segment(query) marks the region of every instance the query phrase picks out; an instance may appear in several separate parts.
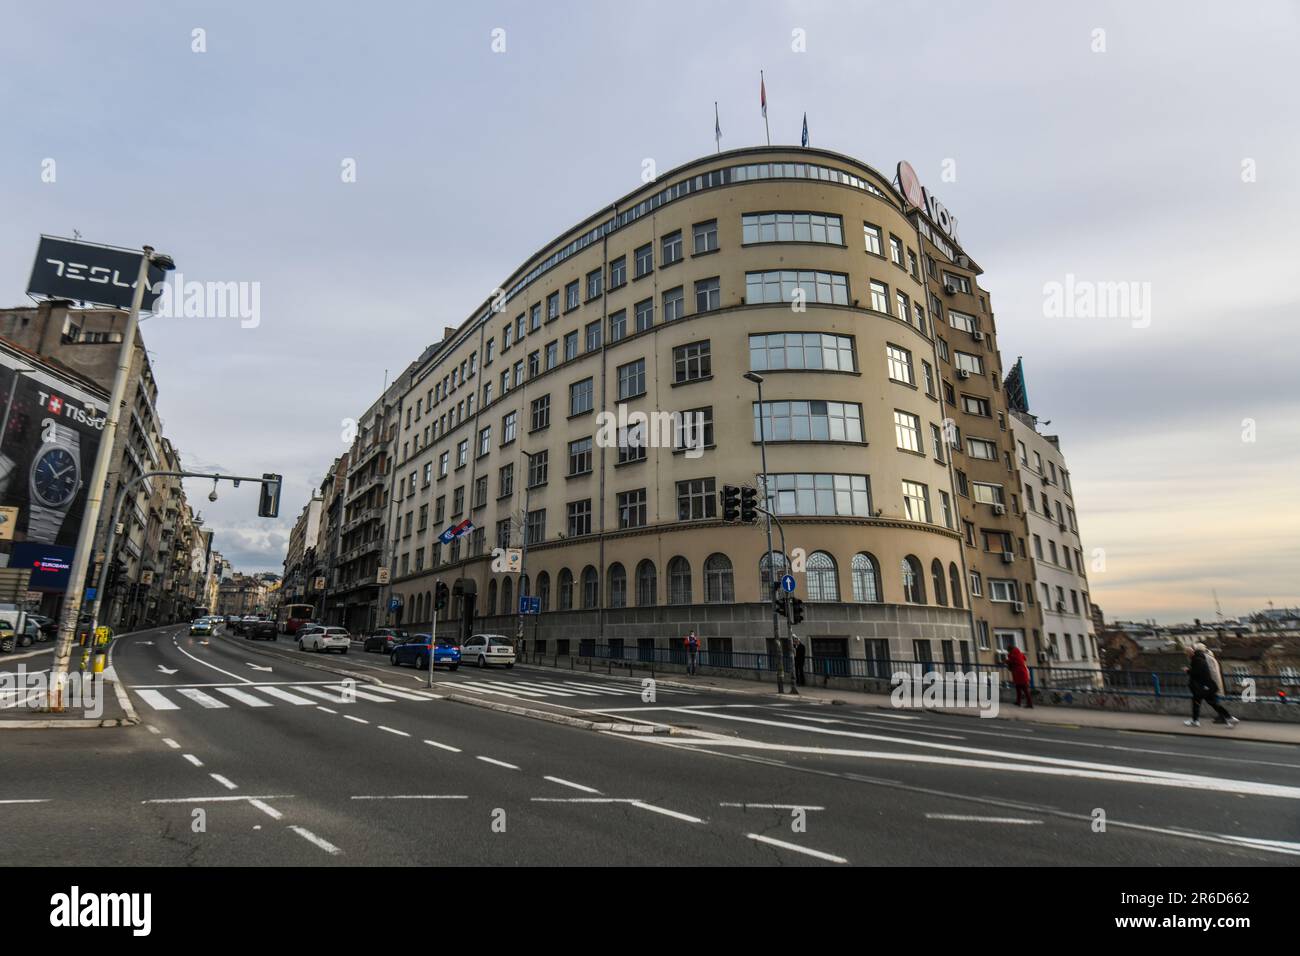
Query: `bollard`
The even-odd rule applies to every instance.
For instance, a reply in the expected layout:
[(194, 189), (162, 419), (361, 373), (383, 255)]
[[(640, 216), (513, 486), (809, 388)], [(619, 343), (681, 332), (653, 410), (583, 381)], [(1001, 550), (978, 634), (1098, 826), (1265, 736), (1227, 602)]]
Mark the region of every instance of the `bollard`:
[(103, 653), (95, 654), (92, 670), (93, 674), (102, 674), (105, 669), (107, 658), (107, 654)]

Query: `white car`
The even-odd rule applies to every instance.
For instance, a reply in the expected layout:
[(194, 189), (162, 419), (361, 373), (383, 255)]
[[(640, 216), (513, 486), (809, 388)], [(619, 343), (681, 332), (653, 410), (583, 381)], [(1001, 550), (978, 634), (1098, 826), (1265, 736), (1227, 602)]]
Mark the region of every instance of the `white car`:
[(513, 668), (515, 661), (515, 651), (513, 641), (505, 636), (497, 634), (477, 634), (470, 637), (461, 647), (461, 662), (468, 664), (472, 663), (482, 668), (491, 665), (502, 664), (508, 668)]
[(305, 651), (310, 650), (318, 652), (337, 650), (344, 654), (348, 653), (351, 643), (351, 636), (346, 629), (339, 627), (322, 627), (300, 636), (298, 641), (299, 649)]

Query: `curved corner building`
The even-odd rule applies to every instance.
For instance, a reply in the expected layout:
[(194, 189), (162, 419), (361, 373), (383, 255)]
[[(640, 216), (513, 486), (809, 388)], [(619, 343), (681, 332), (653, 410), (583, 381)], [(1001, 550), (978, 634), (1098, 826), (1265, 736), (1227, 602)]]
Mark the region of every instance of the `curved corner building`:
[[(531, 649), (577, 655), (604, 644), (616, 656), (678, 646), (689, 629), (715, 654), (768, 651), (773, 628), (763, 526), (722, 521), (719, 489), (760, 483), (759, 415), (766, 431), (775, 548), (790, 553), (807, 620), (797, 629), (816, 658), (989, 661), (998, 643), (1038, 650), (1021, 515), (993, 319), (976, 267), (925, 213), (909, 208), (889, 178), (849, 157), (821, 150), (773, 147), (729, 151), (681, 166), (578, 224), (519, 267), (490, 301), (408, 369), (394, 441), (387, 558), (406, 629), (429, 628), (436, 580), (453, 589), (442, 633), (469, 629), (515, 635), (520, 589), (540, 599), (541, 612), (523, 630)], [(523, 575), (491, 570), (494, 547), (520, 547), (527, 537)], [(439, 533), (468, 520), (475, 530), (444, 544)]]

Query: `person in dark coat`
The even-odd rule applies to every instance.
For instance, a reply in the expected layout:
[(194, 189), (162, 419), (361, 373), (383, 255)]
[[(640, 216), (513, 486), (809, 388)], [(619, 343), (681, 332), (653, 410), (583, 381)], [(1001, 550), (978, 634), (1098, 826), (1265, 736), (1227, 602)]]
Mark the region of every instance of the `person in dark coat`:
[(1013, 684), (1016, 690), (1016, 706), (1021, 706), (1022, 697), (1027, 707), (1032, 708), (1033, 704), (1030, 688), (1030, 677), (1026, 659), (1022, 651), (1016, 645), (1012, 645), (1007, 654), (1006, 665), (1009, 669)]
[(1190, 664), (1187, 670), (1192, 701), (1192, 717), (1184, 723), (1188, 726), (1200, 726), (1199, 716), (1201, 703), (1205, 702), (1218, 714), (1219, 720), (1231, 728), (1238, 722), (1217, 700), (1220, 689), (1206, 651), (1199, 645), (1191, 650)]
[(796, 682), (799, 685), (805, 685), (805, 679), (804, 674), (806, 655), (806, 648), (802, 641), (796, 636), (794, 640), (795, 651), (794, 652), (794, 658)]

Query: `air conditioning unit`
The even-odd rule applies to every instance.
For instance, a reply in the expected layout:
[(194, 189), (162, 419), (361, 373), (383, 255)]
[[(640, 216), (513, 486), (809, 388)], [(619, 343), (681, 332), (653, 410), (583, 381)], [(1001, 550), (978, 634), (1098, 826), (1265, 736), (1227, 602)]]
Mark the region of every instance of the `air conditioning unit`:
[(980, 330), (974, 330), (972, 334), (974, 341), (979, 342), (983, 342), (985, 338), (984, 332)]
[(956, 369), (956, 373), (959, 379), (969, 379), (970, 375), (971, 374), (969, 370), (961, 368)]
[(1005, 515), (1006, 511), (1005, 505), (1001, 504), (993, 504), (992, 508), (995, 515)]
[(949, 295), (954, 295), (958, 290), (957, 286), (951, 283), (944, 283), (944, 289), (945, 293)]
[(1010, 564), (1014, 562), (1015, 556), (1012, 551), (1004, 551), (1002, 554), (1002, 562), (1005, 564)]
[(1024, 603), (1019, 601), (1015, 601), (1012, 606), (1014, 612), (1018, 614), (1024, 614)]

